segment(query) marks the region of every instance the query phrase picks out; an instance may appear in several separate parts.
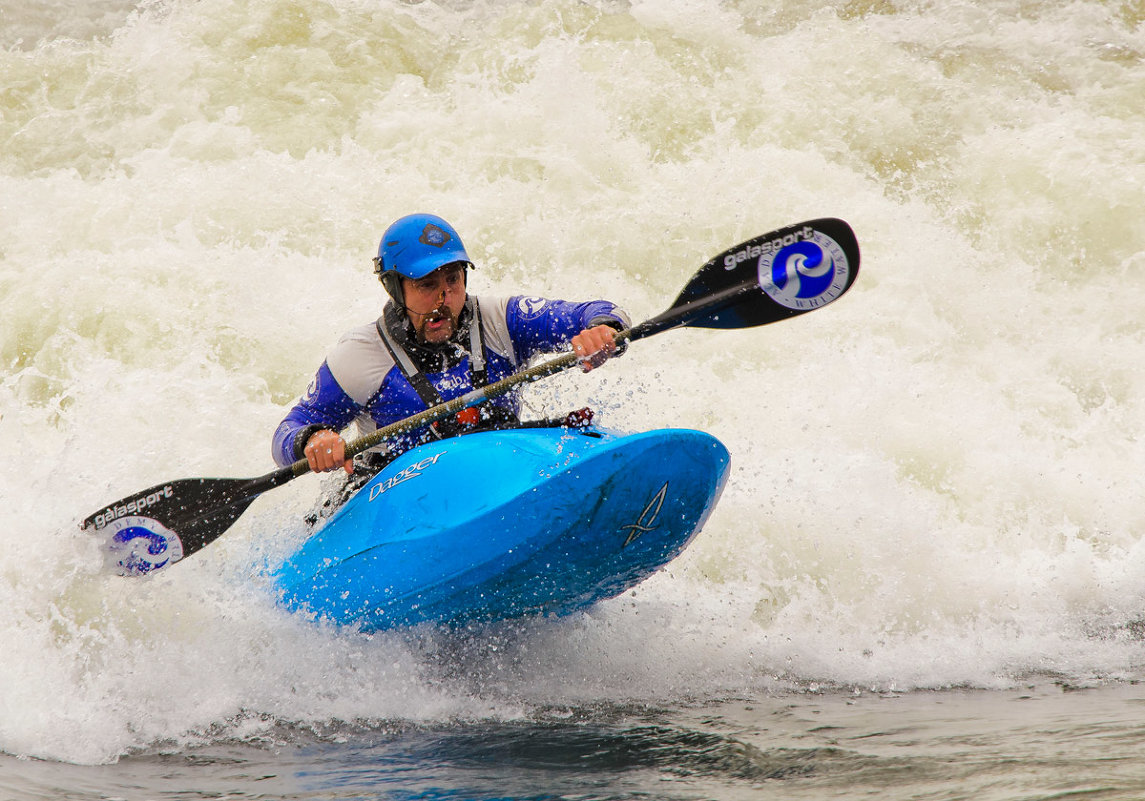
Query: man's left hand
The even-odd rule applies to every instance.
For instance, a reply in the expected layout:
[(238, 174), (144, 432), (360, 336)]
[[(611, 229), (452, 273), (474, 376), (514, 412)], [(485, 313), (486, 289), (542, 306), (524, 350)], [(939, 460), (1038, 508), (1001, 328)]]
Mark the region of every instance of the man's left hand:
[(586, 329), (571, 339), (573, 349), (582, 370), (586, 372), (600, 366), (616, 353), (615, 329), (610, 326), (601, 324), (590, 329)]

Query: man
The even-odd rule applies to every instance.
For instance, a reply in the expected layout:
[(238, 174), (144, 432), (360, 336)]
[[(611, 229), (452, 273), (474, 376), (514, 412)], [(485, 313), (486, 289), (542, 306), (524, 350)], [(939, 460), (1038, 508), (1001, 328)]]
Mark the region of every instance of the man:
[[(353, 462), (345, 456), (346, 443), (339, 432), (356, 420), (362, 435), (507, 376), (539, 352), (557, 350), (570, 342), (584, 371), (592, 370), (617, 352), (615, 332), (629, 326), (628, 316), (614, 305), (602, 300), (580, 303), (521, 296), (506, 298), (475, 298), (467, 294), (467, 270), (473, 266), (456, 231), (443, 218), (418, 213), (398, 219), (384, 232), (374, 269), (391, 298), (378, 321), (350, 330), (327, 356), (305, 396), (289, 412), (272, 439), (274, 460), (282, 467), (304, 457), (316, 473), (342, 468), (353, 474)], [(515, 417), (519, 409), (516, 396), (506, 396), (481, 405), (484, 418)], [(394, 455), (434, 435), (428, 427), (388, 443), (388, 455)]]

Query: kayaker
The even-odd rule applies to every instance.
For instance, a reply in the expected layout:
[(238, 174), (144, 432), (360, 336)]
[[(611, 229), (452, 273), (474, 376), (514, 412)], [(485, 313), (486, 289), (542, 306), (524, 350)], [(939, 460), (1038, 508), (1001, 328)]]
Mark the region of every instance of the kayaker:
[[(467, 294), (467, 273), (473, 265), (456, 230), (441, 217), (415, 213), (395, 221), (384, 233), (373, 266), (390, 297), (379, 319), (348, 331), (328, 354), (307, 391), (279, 425), (273, 437), (273, 458), (281, 467), (305, 457), (313, 471), (354, 470), (354, 461), (345, 458), (345, 441), (339, 433), (356, 421), (361, 436), (511, 374), (536, 354), (572, 345), (585, 372), (599, 366), (618, 352), (614, 333), (629, 326), (628, 314), (604, 299), (579, 303), (520, 295), (509, 297), (474, 297)], [(385, 460), (429, 438), (457, 433), (457, 427), (481, 421), (448, 421), (405, 435), (383, 447)], [(489, 422), (515, 421), (519, 406), (514, 393), (464, 411)]]

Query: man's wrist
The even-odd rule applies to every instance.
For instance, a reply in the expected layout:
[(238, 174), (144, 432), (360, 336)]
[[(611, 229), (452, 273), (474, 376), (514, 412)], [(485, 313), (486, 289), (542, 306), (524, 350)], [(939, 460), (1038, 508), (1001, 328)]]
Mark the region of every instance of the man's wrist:
[(321, 431), (334, 431), (327, 426), (314, 424), (316, 425), (309, 425), (299, 430), (294, 439), (293, 445), (293, 449), (295, 460), (305, 458), (305, 447), (311, 437), (315, 434)]

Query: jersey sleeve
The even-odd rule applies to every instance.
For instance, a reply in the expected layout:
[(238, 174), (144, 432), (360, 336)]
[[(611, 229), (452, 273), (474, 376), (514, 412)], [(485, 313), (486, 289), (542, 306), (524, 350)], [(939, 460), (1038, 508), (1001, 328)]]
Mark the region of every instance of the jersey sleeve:
[(578, 303), (561, 300), (522, 296), (510, 297), (506, 305), (506, 324), (519, 361), (524, 362), (537, 353), (558, 350), (582, 330), (602, 324), (611, 325), (619, 330), (630, 326), (628, 314), (612, 303), (604, 300), (596, 300)]
[(341, 431), (362, 411), (360, 406), (352, 400), (334, 377), (328, 365), (325, 361), (317, 372), (307, 392), (288, 413), (274, 433), (272, 445), (272, 455), (278, 466), (286, 466), (303, 457), (302, 451), (306, 441), (315, 431), (323, 429)]

